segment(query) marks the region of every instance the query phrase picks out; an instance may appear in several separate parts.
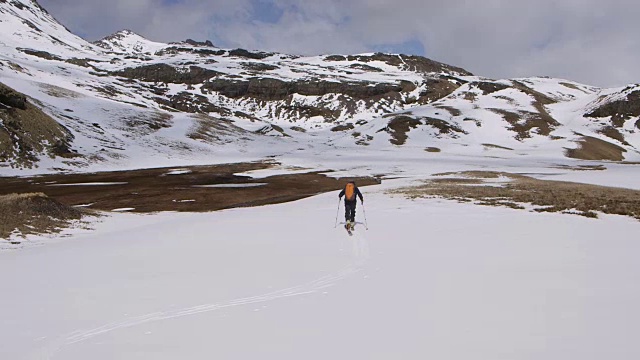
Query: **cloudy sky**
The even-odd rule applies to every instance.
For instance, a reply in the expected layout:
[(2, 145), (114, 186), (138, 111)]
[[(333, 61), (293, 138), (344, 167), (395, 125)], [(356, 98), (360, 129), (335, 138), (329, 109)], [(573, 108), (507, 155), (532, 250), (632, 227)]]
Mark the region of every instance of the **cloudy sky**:
[(130, 29), (152, 40), (167, 42), (188, 39), (202, 40), (211, 39), (218, 47), (251, 49), (299, 54), (356, 53), (378, 51), (423, 55), (435, 60), (462, 67), (476, 74), (496, 78), (532, 76), (548, 76), (564, 78), (598, 86), (619, 86), (640, 82), (640, 2), (627, 0), (320, 0), (39, 0), (40, 4), (75, 33), (89, 40), (96, 40), (122, 29)]

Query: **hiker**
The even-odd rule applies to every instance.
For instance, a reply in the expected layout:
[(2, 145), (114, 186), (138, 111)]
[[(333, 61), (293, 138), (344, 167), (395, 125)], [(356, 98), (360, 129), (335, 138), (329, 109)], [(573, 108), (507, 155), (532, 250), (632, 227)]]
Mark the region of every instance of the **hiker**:
[(352, 230), (355, 226), (355, 217), (357, 201), (356, 196), (360, 198), (360, 199), (363, 204), (363, 196), (356, 185), (354, 181), (351, 181), (346, 184), (345, 188), (341, 191), (339, 195), (340, 200), (345, 195), (345, 228), (348, 230)]

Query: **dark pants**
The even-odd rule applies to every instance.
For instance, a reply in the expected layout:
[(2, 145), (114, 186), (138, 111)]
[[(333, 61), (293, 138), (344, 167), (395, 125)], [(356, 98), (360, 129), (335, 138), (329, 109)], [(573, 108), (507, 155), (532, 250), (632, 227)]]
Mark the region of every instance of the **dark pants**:
[(357, 203), (355, 200), (353, 201), (345, 201), (345, 221), (348, 221), (355, 222), (356, 207)]

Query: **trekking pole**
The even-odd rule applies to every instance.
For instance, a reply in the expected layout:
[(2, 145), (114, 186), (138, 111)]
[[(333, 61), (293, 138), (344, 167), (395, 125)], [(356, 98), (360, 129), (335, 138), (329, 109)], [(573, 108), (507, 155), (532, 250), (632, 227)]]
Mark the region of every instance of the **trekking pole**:
[(339, 214), (340, 206), (341, 199), (339, 199), (338, 202), (338, 207), (337, 211), (336, 216), (334, 227), (335, 229), (337, 226), (338, 218)]
[(365, 220), (365, 227), (367, 231), (368, 229), (368, 225), (364, 203), (362, 200), (361, 202), (363, 209), (363, 213)]

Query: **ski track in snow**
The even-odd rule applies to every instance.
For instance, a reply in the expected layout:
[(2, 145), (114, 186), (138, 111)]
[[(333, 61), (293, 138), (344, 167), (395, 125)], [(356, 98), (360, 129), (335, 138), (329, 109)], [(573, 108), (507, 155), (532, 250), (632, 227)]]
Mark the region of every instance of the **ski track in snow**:
[(361, 231), (346, 239), (353, 243), (353, 262), (348, 266), (310, 282), (260, 295), (235, 299), (220, 303), (203, 304), (174, 310), (150, 313), (119, 321), (109, 323), (93, 329), (74, 331), (62, 337), (39, 351), (35, 359), (46, 360), (53, 359), (57, 353), (64, 348), (102, 335), (111, 332), (153, 322), (167, 320), (215, 311), (226, 308), (241, 306), (272, 301), (280, 299), (312, 294), (332, 286), (341, 281), (362, 270), (370, 256), (368, 242), (365, 236), (361, 235)]

